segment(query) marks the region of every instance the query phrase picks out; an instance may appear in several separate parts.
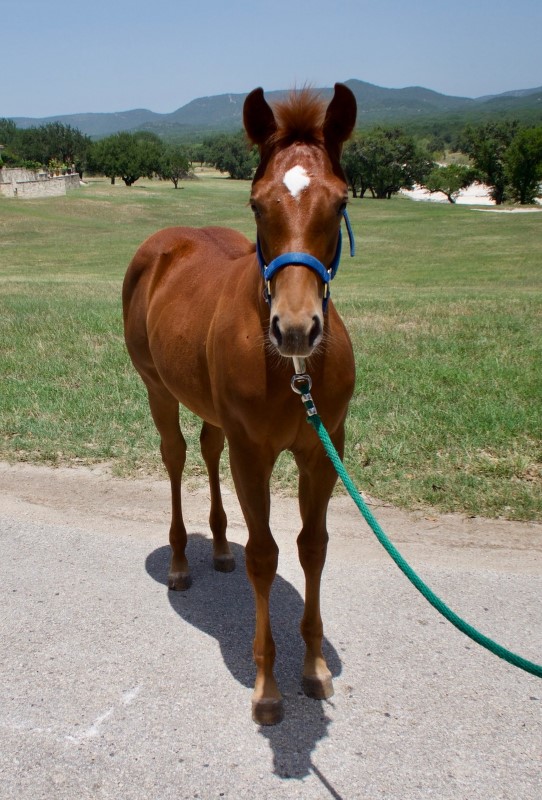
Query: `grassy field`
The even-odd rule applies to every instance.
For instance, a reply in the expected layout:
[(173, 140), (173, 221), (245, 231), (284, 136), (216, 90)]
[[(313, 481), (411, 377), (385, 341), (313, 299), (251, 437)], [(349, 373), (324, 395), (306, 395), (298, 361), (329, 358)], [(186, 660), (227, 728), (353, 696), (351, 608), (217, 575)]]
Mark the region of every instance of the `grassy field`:
[[(466, 207), (421, 203), (395, 197), (392, 201), (352, 200), (349, 212), (358, 241), (355, 260), (344, 256), (332, 294), (351, 332), (357, 359), (358, 381), (349, 419), (346, 464), (358, 486), (370, 494), (407, 508), (424, 507), (517, 519), (542, 519), (542, 265), (542, 214), (483, 213)], [(205, 175), (175, 191), (170, 184), (141, 180), (131, 188), (97, 180), (64, 198), (17, 201), (0, 198), (0, 459), (57, 464), (87, 464), (109, 460), (118, 475), (149, 474), (161, 469), (156, 434), (149, 416), (144, 389), (124, 351), (120, 309), (120, 286), (125, 269), (138, 244), (153, 231), (172, 224), (222, 224), (254, 236), (248, 184)], [(190, 483), (199, 482), (204, 469), (198, 450), (199, 422), (183, 411), (183, 428), (191, 445), (187, 469)], [(285, 456), (276, 472), (276, 489), (293, 487), (293, 463)]]

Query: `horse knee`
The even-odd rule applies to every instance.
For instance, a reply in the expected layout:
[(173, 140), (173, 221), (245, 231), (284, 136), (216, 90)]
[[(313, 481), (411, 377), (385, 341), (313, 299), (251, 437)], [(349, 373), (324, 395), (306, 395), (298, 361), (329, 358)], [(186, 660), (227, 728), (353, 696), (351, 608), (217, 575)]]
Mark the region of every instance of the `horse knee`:
[(324, 530), (322, 536), (314, 537), (314, 531), (308, 532), (304, 528), (298, 537), (297, 542), (299, 558), (302, 568), (306, 571), (310, 571), (314, 569), (322, 569), (326, 559), (329, 536), (326, 529)]
[(273, 540), (266, 545), (265, 549), (256, 547), (249, 542), (245, 549), (246, 563), (246, 567), (249, 577), (253, 583), (261, 581), (272, 583), (276, 573), (278, 565), (278, 558), (279, 550), (276, 542)]

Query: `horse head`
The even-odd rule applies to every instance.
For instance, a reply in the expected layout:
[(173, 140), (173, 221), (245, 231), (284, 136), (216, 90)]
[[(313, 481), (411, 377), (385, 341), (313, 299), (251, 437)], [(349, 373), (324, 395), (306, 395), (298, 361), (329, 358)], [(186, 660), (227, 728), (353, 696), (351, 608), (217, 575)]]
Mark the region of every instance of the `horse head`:
[(306, 90), (292, 93), (287, 100), (270, 108), (260, 87), (247, 96), (244, 106), (244, 123), (249, 139), (259, 147), (260, 161), (252, 186), (251, 203), (257, 226), (257, 253), (266, 284), (265, 292), (270, 308), (270, 340), (284, 357), (307, 357), (319, 346), (324, 334), (324, 319), (330, 280), (336, 270), (340, 253), (340, 228), (348, 197), (347, 185), (340, 163), (342, 145), (352, 132), (356, 117), (356, 99), (346, 85), (336, 83), (333, 97), (327, 108), (313, 92)]

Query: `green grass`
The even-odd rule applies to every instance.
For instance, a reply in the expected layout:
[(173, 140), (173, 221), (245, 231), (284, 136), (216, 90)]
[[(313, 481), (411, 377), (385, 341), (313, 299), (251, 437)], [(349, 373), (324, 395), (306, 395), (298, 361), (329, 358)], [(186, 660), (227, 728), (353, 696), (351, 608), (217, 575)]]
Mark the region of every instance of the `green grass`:
[[(345, 254), (332, 293), (350, 331), (357, 359), (357, 386), (348, 421), (346, 464), (356, 483), (370, 494), (408, 508), (424, 507), (518, 519), (542, 519), (542, 378), (542, 269), (540, 265), (542, 214), (483, 213), (459, 206), (418, 203), (398, 198), (388, 201), (351, 201), (350, 214), (358, 242), (355, 260)], [(128, 359), (123, 346), (119, 289), (128, 261), (144, 238), (159, 228), (177, 224), (222, 224), (254, 236), (247, 183), (207, 177), (175, 191), (171, 185), (141, 180), (130, 189), (98, 180), (64, 198), (17, 201), (0, 198), (0, 458), (52, 464), (110, 462), (118, 475), (149, 474), (161, 469), (155, 431), (148, 412), (144, 388)], [(199, 421), (183, 410), (182, 424), (189, 443), (188, 481), (199, 481), (204, 470), (198, 451)], [(294, 469), (290, 459), (282, 458), (275, 488), (294, 488)]]

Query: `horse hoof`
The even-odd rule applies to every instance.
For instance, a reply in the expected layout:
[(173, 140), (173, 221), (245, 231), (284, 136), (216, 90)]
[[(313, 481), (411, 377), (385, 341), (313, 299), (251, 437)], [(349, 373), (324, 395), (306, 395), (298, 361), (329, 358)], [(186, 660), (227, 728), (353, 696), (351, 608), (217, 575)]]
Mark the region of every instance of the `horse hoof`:
[(213, 565), (215, 570), (221, 572), (228, 573), (234, 571), (235, 567), (235, 559), (233, 555), (229, 554), (217, 556), (213, 556)]
[(267, 726), (278, 724), (283, 720), (284, 712), (283, 702), (281, 699), (277, 700), (273, 699), (262, 699), (264, 700), (252, 701), (252, 717), (254, 722), (260, 725)]
[(175, 591), (185, 591), (189, 589), (192, 583), (192, 579), (190, 573), (179, 572), (175, 572), (168, 575), (168, 589)]
[(322, 679), (314, 676), (303, 676), (303, 690), (306, 696), (316, 699), (325, 700), (333, 696), (334, 690), (331, 676)]

